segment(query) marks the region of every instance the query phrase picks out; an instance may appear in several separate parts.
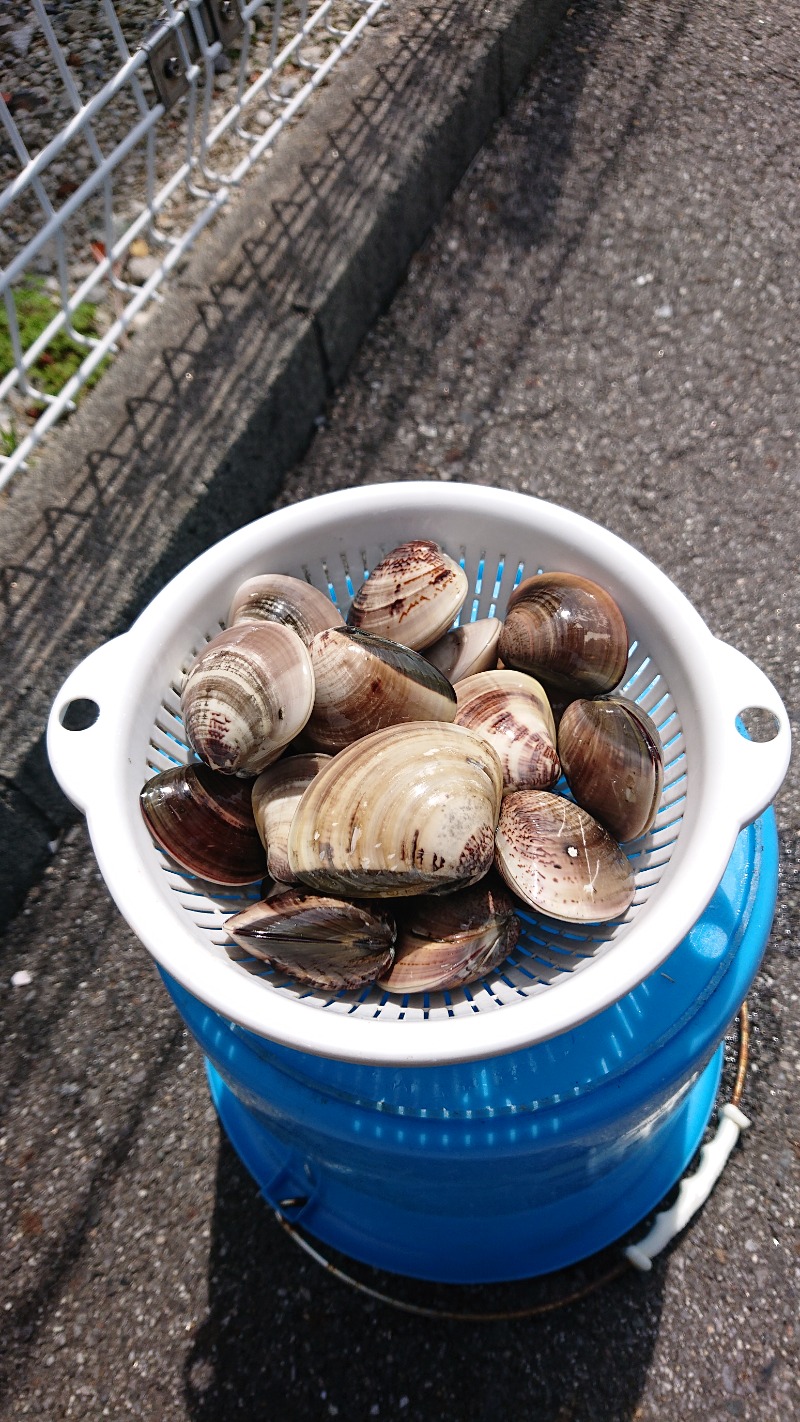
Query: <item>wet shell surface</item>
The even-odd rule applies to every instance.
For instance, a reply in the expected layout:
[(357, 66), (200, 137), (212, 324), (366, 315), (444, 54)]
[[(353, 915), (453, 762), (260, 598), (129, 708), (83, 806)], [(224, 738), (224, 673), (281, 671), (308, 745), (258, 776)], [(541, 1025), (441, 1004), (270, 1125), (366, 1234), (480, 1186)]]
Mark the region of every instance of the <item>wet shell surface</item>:
[(586, 811), (564, 798), (540, 790), (513, 792), (504, 797), (496, 837), (496, 864), (505, 882), (520, 899), (546, 916), (574, 923), (605, 922), (620, 917), (630, 907), (634, 894), (634, 874), (628, 859), (611, 835)]
[(503, 767), (504, 789), (548, 788), (555, 784), (560, 774), (554, 722), (546, 694), (535, 678), (516, 672), (499, 671), (477, 674), (456, 685), (458, 705), (456, 723), (487, 739), (496, 751)]
[(316, 634), (328, 627), (343, 625), (344, 619), (329, 597), (305, 581), (287, 575), (265, 574), (246, 580), (234, 594), (227, 621), (229, 626), (250, 622), (270, 621), (290, 626), (307, 646)]
[(395, 932), (393, 921), (362, 906), (295, 890), (287, 890), (251, 906), (227, 921), (226, 929), (240, 947), (302, 983), (326, 992), (355, 991), (369, 984), (388, 969), (393, 959)]
[(305, 724), (312, 710), (314, 691), (313, 676), (308, 650), (295, 632), (276, 622), (238, 625), (220, 633), (200, 652), (187, 675), (180, 703), (189, 743), (204, 762), (224, 773), (255, 776), (272, 763)]
[(463, 569), (430, 540), (415, 540), (399, 546), (383, 558), (359, 589), (347, 614), (347, 624), (352, 627), (397, 641), (415, 650), (425, 649), (438, 640), (454, 621), (467, 595), (468, 581)]
[(573, 697), (590, 696), (610, 691), (618, 685), (626, 670), (628, 651), (628, 634), (621, 610), (607, 591), (590, 580), (569, 573), (551, 572), (525, 579), (511, 594), (499, 646), (499, 655), (504, 665), (526, 671), (550, 687), (567, 690)]
[(652, 827), (658, 810), (663, 784), (663, 759), (658, 732), (651, 718), (634, 703), (623, 698), (607, 698), (596, 700), (575, 700), (563, 712), (558, 733), (558, 745), (564, 772), (576, 801), (603, 824), (619, 842), (628, 842), (639, 837)]
[(303, 794), (311, 781), (331, 757), (320, 753), (284, 757), (268, 768), (254, 782), (252, 788), (252, 806), (256, 827), (266, 853), (267, 871), (272, 879), (284, 884), (293, 881), (287, 857), (288, 834), (292, 819)]
[(477, 882), (492, 865), (494, 832), (502, 794), (502, 768), (493, 748), (461, 727), (433, 722), (421, 722), (379, 730), (337, 754), (317, 775), (298, 806), (289, 834), (288, 859), (294, 876), (317, 892), (369, 898), (445, 891)]
[(509, 896), (497, 882), (487, 886), (485, 881), (475, 887), (444, 897), (424, 896), (411, 901), (400, 917), (394, 961), (389, 971), (380, 976), (379, 986), (390, 992), (401, 994), (447, 990), (475, 982), (498, 966), (515, 947), (521, 927)]
[(398, 643), (348, 628), (324, 630), (313, 639), (310, 650), (315, 683), (315, 701), (305, 732), (311, 743), (325, 751), (337, 751), (366, 735), (390, 725), (423, 720), (451, 721), (456, 713), (456, 694), (445, 677), (420, 654)]
[(232, 885), (248, 884), (261, 877), (265, 869), (265, 854), (256, 827), (251, 806), (252, 781), (223, 775), (202, 764), (172, 767), (147, 781), (140, 794), (140, 806), (148, 828), (155, 839), (177, 863), (193, 874), (217, 884)]
[(425, 657), (452, 683), (483, 671), (496, 668), (497, 663), (498, 647), (502, 624), (497, 618), (487, 618), (465, 624), (448, 632), (425, 651)]

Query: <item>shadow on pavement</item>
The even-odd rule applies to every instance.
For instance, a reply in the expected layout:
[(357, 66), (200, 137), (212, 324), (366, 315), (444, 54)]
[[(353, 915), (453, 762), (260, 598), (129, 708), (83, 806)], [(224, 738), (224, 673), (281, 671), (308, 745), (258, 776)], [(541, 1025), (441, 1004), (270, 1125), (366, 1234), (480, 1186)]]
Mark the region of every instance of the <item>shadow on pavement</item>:
[[(185, 1364), (187, 1416), (195, 1422), (220, 1422), (241, 1412), (252, 1419), (279, 1416), (304, 1422), (331, 1417), (434, 1419), (445, 1417), (491, 1422), (499, 1416), (548, 1422), (624, 1422), (634, 1418), (657, 1335), (666, 1266), (659, 1260), (646, 1278), (629, 1272), (592, 1289), (616, 1264), (619, 1252), (609, 1249), (582, 1266), (540, 1280), (475, 1287), (423, 1284), (365, 1268), (321, 1246), (321, 1252), (361, 1283), (407, 1303), (449, 1312), (530, 1312), (532, 1316), (484, 1322), (414, 1316), (353, 1289), (306, 1256), (284, 1232), (225, 1137), (221, 1136), (209, 1271), (210, 1308)], [(549, 1312), (535, 1312), (587, 1287), (584, 1298)]]

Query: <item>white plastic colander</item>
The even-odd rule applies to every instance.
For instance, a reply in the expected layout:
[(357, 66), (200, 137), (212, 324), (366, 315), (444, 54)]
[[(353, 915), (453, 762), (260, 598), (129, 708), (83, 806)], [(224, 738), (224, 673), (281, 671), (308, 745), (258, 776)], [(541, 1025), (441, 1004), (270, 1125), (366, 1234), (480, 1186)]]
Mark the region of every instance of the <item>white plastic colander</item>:
[[(567, 1031), (618, 1000), (659, 967), (705, 910), (721, 878), (739, 831), (767, 808), (789, 765), (790, 736), (786, 710), (771, 683), (752, 662), (713, 635), (685, 597), (651, 562), (610, 532), (569, 511), (524, 495), (477, 486), (412, 482), (371, 486), (322, 496), (269, 515), (221, 541), (180, 573), (143, 612), (129, 632), (96, 649), (67, 679), (52, 708), (47, 735), (51, 763), (65, 792), (84, 813), (101, 871), (123, 915), (159, 964), (193, 995), (234, 1023), (300, 1051), (356, 1062), (405, 1065), (474, 1060), (506, 1053)], [(653, 831), (625, 849), (636, 869), (636, 896), (624, 920), (574, 931), (527, 914), (518, 947), (500, 970), (477, 985), (446, 993), (392, 997), (375, 988), (333, 997), (306, 989), (232, 949), (225, 919), (259, 894), (257, 885), (246, 891), (220, 889), (180, 871), (154, 844), (138, 810), (142, 783), (155, 772), (193, 758), (185, 742), (179, 708), (181, 677), (201, 645), (219, 631), (237, 585), (257, 573), (276, 572), (307, 578), (346, 611), (355, 588), (389, 549), (419, 536), (434, 539), (465, 567), (472, 588), (460, 618), (503, 616), (509, 594), (521, 577), (552, 568), (584, 575), (605, 586), (622, 608), (632, 640), (623, 690), (649, 713), (660, 729), (666, 766), (662, 800)], [(736, 728), (739, 714), (753, 706), (772, 712), (778, 728), (772, 741), (750, 742)], [(83, 731), (69, 731), (63, 723), (71, 702), (87, 697), (100, 708), (95, 723)]]

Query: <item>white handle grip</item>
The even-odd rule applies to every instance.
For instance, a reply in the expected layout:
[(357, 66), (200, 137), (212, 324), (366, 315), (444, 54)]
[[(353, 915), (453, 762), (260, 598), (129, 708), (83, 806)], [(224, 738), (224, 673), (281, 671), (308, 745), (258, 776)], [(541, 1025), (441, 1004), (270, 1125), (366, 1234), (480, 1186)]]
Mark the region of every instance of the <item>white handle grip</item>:
[[(748, 658), (727, 643), (714, 639), (714, 654), (708, 668), (708, 674), (726, 706), (720, 745), (725, 747), (727, 763), (727, 787), (736, 821), (742, 827), (754, 821), (773, 800), (786, 774), (791, 750), (791, 735), (788, 714), (779, 695), (765, 674)], [(776, 717), (777, 729), (774, 739), (763, 741), (748, 740), (736, 728), (736, 717), (749, 708), (764, 708)]]
[(642, 1271), (650, 1271), (654, 1257), (664, 1249), (683, 1229), (695, 1213), (709, 1197), (738, 1139), (740, 1132), (750, 1125), (749, 1119), (735, 1106), (729, 1103), (721, 1108), (719, 1126), (713, 1139), (702, 1147), (699, 1167), (694, 1174), (683, 1178), (676, 1201), (670, 1209), (658, 1214), (649, 1234), (639, 1244), (628, 1246), (623, 1252), (629, 1262)]
[[(81, 662), (62, 685), (50, 713), (47, 732), (47, 748), (51, 766), (63, 790), (76, 807), (85, 813), (93, 787), (102, 776), (106, 753), (116, 734), (118, 700), (122, 683), (123, 659), (127, 657), (126, 636), (120, 636), (100, 646)], [(70, 730), (62, 723), (72, 702), (84, 699), (96, 703), (99, 712), (94, 723), (82, 730)]]

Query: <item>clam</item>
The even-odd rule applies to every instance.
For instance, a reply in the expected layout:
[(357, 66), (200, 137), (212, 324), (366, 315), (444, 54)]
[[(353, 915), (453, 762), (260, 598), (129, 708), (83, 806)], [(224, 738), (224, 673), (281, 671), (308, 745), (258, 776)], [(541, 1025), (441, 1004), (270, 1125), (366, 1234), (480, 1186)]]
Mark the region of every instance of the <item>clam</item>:
[(474, 887), (445, 897), (424, 896), (411, 900), (399, 923), (395, 957), (389, 971), (382, 974), (378, 984), (383, 989), (399, 994), (448, 990), (475, 982), (500, 964), (514, 948), (521, 927), (509, 896), (499, 884), (484, 882)]
[(530, 673), (550, 688), (565, 689), (572, 697), (589, 696), (610, 691), (620, 682), (627, 664), (628, 636), (623, 616), (615, 601), (605, 589), (585, 578), (568, 573), (552, 572), (525, 579), (511, 594), (499, 646), (499, 656), (504, 664)]
[(147, 781), (140, 794), (140, 805), (147, 826), (154, 838), (176, 862), (193, 874), (218, 884), (239, 885), (251, 883), (265, 873), (265, 855), (255, 824), (251, 804), (252, 781), (223, 775), (202, 764), (193, 763), (187, 766), (176, 766), (157, 774)]
[(298, 981), (326, 992), (354, 991), (366, 986), (387, 970), (392, 961), (395, 927), (391, 920), (362, 906), (292, 889), (250, 906), (227, 921), (226, 928), (236, 943), (254, 956), (261, 958)]
[(436, 642), (451, 625), (464, 602), (468, 588), (468, 580), (462, 568), (440, 549), (438, 544), (429, 540), (416, 540), (401, 545), (384, 557), (358, 591), (347, 614), (348, 626), (395, 640), (415, 650), (421, 650)]
[(624, 914), (632, 902), (635, 888), (633, 869), (619, 845), (591, 815), (568, 799), (543, 791), (531, 790), (508, 793), (504, 798), (496, 834), (496, 864), (506, 884), (524, 902), (548, 917), (575, 923), (606, 922)]
[(233, 597), (227, 621), (229, 626), (252, 622), (270, 621), (290, 626), (307, 646), (316, 634), (328, 627), (343, 625), (344, 619), (330, 598), (307, 582), (290, 576), (275, 574), (263, 574), (249, 579), (240, 585)]
[(425, 651), (425, 657), (452, 683), (477, 673), (496, 668), (498, 646), (502, 624), (497, 618), (487, 618), (464, 624), (447, 632)]
[(284, 884), (291, 882), (292, 876), (287, 857), (287, 847), (289, 828), (296, 809), (307, 786), (330, 757), (323, 754), (302, 754), (283, 758), (261, 773), (252, 786), (252, 806), (256, 827), (267, 855), (267, 870), (272, 879)]
[(564, 772), (576, 801), (603, 824), (618, 841), (625, 842), (638, 838), (652, 827), (659, 805), (663, 783), (663, 759), (658, 732), (651, 718), (636, 704), (623, 698), (608, 698), (596, 700), (579, 699), (571, 703), (563, 713), (558, 732), (558, 746)]
[(217, 634), (200, 653), (189, 670), (182, 693), (181, 704), (186, 732), (193, 749), (209, 765), (225, 773), (256, 776), (272, 762), (305, 724), (312, 709), (314, 691), (312, 667), (306, 647), (294, 631), (276, 622), (239, 625)]
[(363, 898), (406, 895), (446, 891), (478, 881), (492, 864), (494, 835), (502, 793), (502, 769), (493, 748), (463, 728), (444, 723), (420, 722), (377, 730), (336, 755), (311, 782), (298, 807), (289, 833), (288, 860), (294, 877), (318, 892)]
[(456, 713), (456, 693), (444, 676), (418, 653), (398, 643), (348, 628), (321, 631), (313, 640), (310, 649), (315, 685), (314, 707), (306, 727), (306, 735), (315, 746), (326, 751), (336, 751), (369, 733), (390, 725), (422, 720), (451, 721)]
[(475, 674), (455, 686), (458, 706), (455, 722), (487, 739), (496, 751), (503, 767), (504, 789), (550, 788), (557, 780), (560, 772), (554, 723), (547, 696), (539, 682), (526, 674), (505, 670)]

